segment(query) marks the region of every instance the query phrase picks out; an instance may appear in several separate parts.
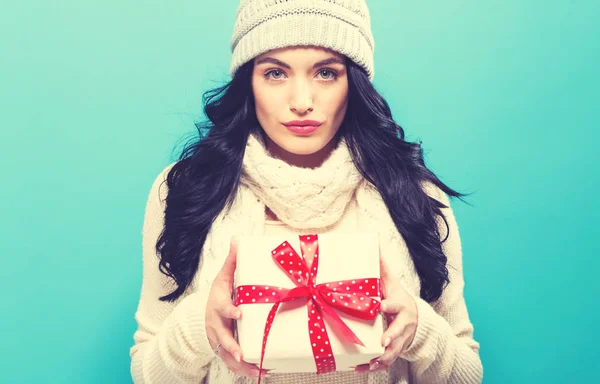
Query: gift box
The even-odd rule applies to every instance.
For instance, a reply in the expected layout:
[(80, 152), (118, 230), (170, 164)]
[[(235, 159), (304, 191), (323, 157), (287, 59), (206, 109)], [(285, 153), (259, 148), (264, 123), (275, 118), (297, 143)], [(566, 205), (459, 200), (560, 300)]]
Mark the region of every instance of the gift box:
[[(237, 321), (237, 339), (247, 362), (259, 365), (263, 357), (262, 369), (272, 369), (276, 372), (314, 372), (321, 373), (353, 370), (356, 365), (368, 364), (370, 360), (381, 355), (385, 351), (380, 342), (384, 330), (382, 316), (379, 312), (380, 290), (379, 281), (380, 273), (378, 237), (376, 233), (327, 233), (291, 237), (271, 236), (247, 236), (239, 238), (236, 264), (234, 302), (242, 310), (242, 318)], [(313, 258), (310, 268), (304, 257)]]

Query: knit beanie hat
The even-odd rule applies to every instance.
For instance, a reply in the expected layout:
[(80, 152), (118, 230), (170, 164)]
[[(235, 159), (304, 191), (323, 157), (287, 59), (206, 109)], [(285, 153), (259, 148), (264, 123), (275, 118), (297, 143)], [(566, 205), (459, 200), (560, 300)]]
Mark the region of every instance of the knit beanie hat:
[(374, 41), (371, 30), (369, 13), (365, 0), (241, 0), (237, 11), (235, 24), (230, 46), (233, 55), (230, 67), (230, 73), (232, 77), (237, 69), (246, 62), (269, 50), (291, 46), (303, 46), (310, 45), (324, 47), (345, 55), (367, 71), (370, 81), (374, 78)]

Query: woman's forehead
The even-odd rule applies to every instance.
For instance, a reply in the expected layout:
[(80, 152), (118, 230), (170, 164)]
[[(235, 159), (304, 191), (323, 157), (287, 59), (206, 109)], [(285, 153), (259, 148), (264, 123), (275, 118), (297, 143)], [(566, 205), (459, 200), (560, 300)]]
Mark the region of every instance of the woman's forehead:
[(343, 55), (333, 50), (327, 48), (316, 46), (291, 46), (287, 47), (279, 48), (267, 51), (259, 55), (255, 59), (255, 61), (265, 57), (283, 57), (287, 56), (291, 57), (296, 56), (308, 56), (312, 58), (322, 58), (334, 56), (335, 57), (343, 58)]

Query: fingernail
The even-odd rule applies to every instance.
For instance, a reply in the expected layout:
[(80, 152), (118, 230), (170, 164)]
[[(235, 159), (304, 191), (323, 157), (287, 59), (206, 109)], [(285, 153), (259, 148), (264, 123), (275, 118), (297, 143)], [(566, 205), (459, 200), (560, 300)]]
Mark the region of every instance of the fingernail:
[(390, 339), (389, 337), (385, 339), (384, 343), (384, 347), (387, 347), (391, 342), (391, 337)]
[[(256, 370), (252, 370), (252, 373), (254, 377), (259, 377), (259, 375), (260, 372), (257, 368)], [(267, 372), (263, 370), (263, 372), (264, 373), (260, 374), (260, 377), (270, 377), (270, 374)]]
[(241, 313), (238, 309), (238, 311), (236, 311), (234, 315), (235, 319), (239, 319), (241, 315)]
[(376, 362), (370, 364), (369, 369), (371, 371), (376, 370), (378, 368), (379, 364), (380, 363), (376, 361)]
[(235, 360), (239, 363), (241, 362), (241, 357), (239, 352), (235, 352), (234, 355)]

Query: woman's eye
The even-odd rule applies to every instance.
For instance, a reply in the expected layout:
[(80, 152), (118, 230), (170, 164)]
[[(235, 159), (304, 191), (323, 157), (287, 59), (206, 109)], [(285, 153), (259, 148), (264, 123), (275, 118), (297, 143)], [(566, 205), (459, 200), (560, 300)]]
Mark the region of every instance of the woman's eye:
[(322, 76), (325, 80), (332, 80), (336, 78), (337, 77), (337, 73), (331, 70), (327, 69), (324, 69), (320, 71), (320, 72)]
[[(272, 71), (268, 71), (265, 75), (266, 78), (270, 78), (269, 77), (276, 80), (281, 78), (281, 75), (283, 75), (283, 72), (280, 70), (270, 70)], [(276, 74), (275, 75), (275, 76), (272, 75)]]

